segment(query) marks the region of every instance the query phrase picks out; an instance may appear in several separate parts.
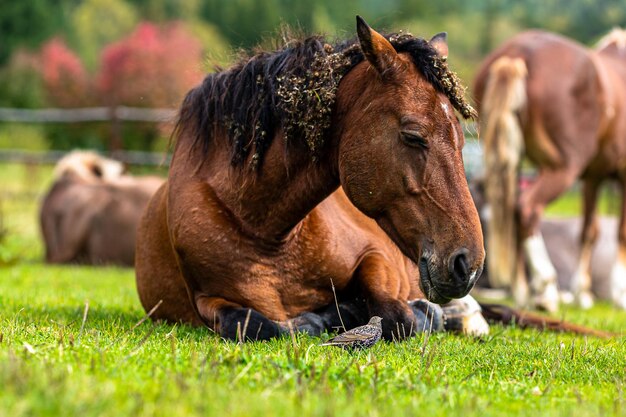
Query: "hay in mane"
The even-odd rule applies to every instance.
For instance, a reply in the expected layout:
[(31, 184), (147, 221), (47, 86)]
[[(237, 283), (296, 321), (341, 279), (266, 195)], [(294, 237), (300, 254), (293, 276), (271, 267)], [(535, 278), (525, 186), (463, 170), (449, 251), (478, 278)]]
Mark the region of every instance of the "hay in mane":
[[(213, 134), (217, 135), (220, 129), (226, 129), (232, 145), (232, 165), (242, 165), (252, 152), (251, 167), (260, 168), (265, 152), (278, 131), (282, 129), (287, 144), (297, 141), (304, 141), (314, 159), (318, 157), (331, 122), (331, 115), (338, 85), (344, 75), (364, 59), (357, 40), (346, 41), (332, 46), (319, 37), (315, 36), (300, 40), (291, 41), (281, 49), (272, 53), (260, 52), (243, 58), (236, 64), (227, 70), (208, 75), (200, 85), (189, 92), (183, 103), (175, 131), (176, 136), (185, 133), (192, 137), (195, 145), (201, 145), (206, 153)], [(449, 70), (446, 59), (438, 55), (435, 49), (425, 40), (405, 33), (385, 35), (398, 53), (406, 53), (410, 55), (415, 66), (437, 90), (446, 94), (454, 107), (464, 118), (476, 118), (475, 111), (464, 98), (464, 90), (456, 74)]]

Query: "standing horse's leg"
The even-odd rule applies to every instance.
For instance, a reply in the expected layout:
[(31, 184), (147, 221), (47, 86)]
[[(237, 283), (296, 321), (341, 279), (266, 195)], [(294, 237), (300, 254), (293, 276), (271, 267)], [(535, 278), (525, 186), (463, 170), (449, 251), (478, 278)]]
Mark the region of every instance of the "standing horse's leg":
[(526, 269), (525, 260), (522, 249), (519, 245), (521, 243), (518, 241), (517, 253), (515, 269), (513, 279), (511, 285), (511, 294), (516, 305), (520, 307), (524, 307), (528, 306), (530, 299), (530, 290), (526, 274)]
[(592, 251), (599, 234), (598, 222), (596, 213), (597, 199), (600, 182), (595, 180), (586, 180), (583, 184), (583, 194), (584, 212), (583, 223), (581, 231), (580, 248), (580, 255), (577, 269), (572, 280), (572, 291), (576, 301), (582, 308), (587, 309), (593, 307), (593, 297), (591, 291), (591, 261)]
[(536, 182), (521, 194), (518, 205), (520, 226), (519, 230), (523, 248), (530, 271), (530, 287), (533, 307), (550, 311), (558, 310), (559, 297), (556, 271), (550, 260), (543, 238), (539, 230), (539, 223), (545, 206), (567, 190), (574, 182), (578, 176), (578, 170), (570, 166), (564, 169), (556, 170), (543, 169), (540, 173)]
[(618, 236), (619, 243), (616, 261), (612, 269), (610, 278), (611, 296), (613, 303), (618, 307), (626, 310), (626, 176), (621, 176), (620, 181), (622, 196), (622, 200), (620, 222)]

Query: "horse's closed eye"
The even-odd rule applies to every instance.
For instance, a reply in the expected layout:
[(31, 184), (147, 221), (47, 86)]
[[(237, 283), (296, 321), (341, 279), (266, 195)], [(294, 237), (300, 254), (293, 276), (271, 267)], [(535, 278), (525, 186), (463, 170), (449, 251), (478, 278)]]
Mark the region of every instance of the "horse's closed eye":
[(420, 135), (416, 132), (408, 131), (402, 131), (401, 134), (402, 141), (409, 146), (416, 147), (420, 147), (428, 150), (429, 145), (426, 139), (425, 139)]

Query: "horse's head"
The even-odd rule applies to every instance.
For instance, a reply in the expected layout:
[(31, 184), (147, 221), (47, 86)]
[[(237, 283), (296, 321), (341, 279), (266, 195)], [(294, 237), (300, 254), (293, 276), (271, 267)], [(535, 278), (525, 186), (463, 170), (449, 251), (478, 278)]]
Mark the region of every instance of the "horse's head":
[[(428, 299), (440, 303), (464, 296), (469, 292), (481, 272), (484, 258), (483, 240), (479, 219), (466, 182), (462, 158), (463, 132), (448, 96), (435, 86), (416, 65), (409, 53), (398, 53), (387, 39), (372, 29), (361, 19), (357, 17), (357, 30), (361, 48), (366, 59), (347, 74), (340, 84), (337, 97), (337, 114), (341, 119), (338, 162), (341, 184), (353, 204), (376, 221), (406, 255), (419, 266), (421, 287)], [(445, 33), (435, 36), (429, 43), (441, 57), (447, 55)]]

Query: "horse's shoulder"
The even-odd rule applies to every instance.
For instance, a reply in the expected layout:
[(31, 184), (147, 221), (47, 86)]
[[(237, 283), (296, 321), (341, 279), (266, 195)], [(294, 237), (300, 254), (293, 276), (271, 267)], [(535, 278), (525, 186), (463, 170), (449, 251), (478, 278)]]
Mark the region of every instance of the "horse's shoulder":
[(374, 220), (370, 218), (360, 211), (350, 202), (343, 189), (340, 188), (330, 196), (316, 208), (320, 215), (328, 219), (329, 229), (329, 233), (336, 236), (337, 240), (349, 246), (353, 249), (353, 253), (360, 254), (371, 252), (381, 253), (393, 263), (399, 262), (396, 255), (399, 253), (396, 246), (387, 235)]

